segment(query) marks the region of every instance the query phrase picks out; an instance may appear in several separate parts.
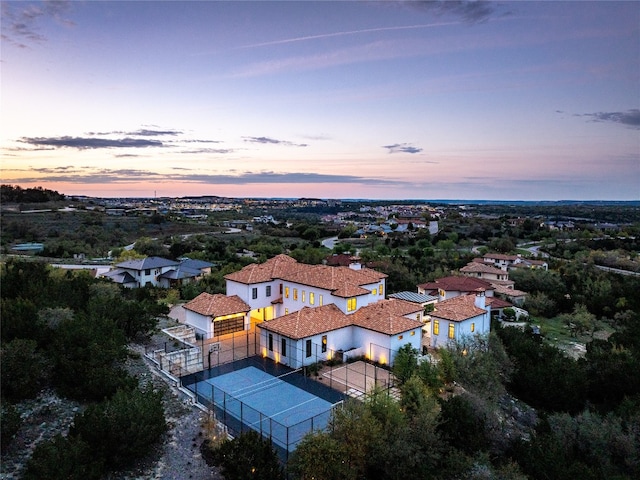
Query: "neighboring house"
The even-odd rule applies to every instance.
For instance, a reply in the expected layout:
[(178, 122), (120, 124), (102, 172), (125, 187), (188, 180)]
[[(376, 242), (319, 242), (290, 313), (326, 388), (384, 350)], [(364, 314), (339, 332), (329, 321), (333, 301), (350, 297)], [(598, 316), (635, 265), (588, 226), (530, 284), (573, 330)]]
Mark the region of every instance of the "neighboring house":
[(496, 280), (507, 281), (509, 280), (509, 276), (508, 272), (499, 268), (483, 263), (472, 261), (460, 269), (460, 273), (466, 276), (484, 279), (490, 282)]
[(177, 287), (199, 280), (204, 277), (204, 275), (210, 274), (212, 265), (211, 263), (199, 260), (194, 260), (187, 258), (183, 258), (177, 268), (167, 271), (159, 276), (159, 286), (165, 288)]
[(488, 305), (483, 291), (479, 291), (474, 295), (462, 295), (438, 302), (434, 310), (431, 314), (431, 347), (435, 348), (445, 346), (451, 342), (463, 343), (465, 338), (480, 334), (488, 334), (490, 330), (491, 307)]
[(519, 258), (517, 255), (510, 255), (494, 253), (485, 253), (482, 258), (485, 263), (493, 264), (495, 267), (506, 271), (512, 265), (516, 263)]
[(294, 368), (299, 368), (346, 353), (352, 357), (363, 355), (370, 360), (385, 364), (392, 364), (398, 349), (408, 343), (418, 350), (421, 345), (422, 322), (415, 319), (423, 311), (420, 305), (402, 300), (390, 299), (376, 302), (358, 309), (355, 313), (347, 314), (334, 304), (330, 304), (319, 307), (305, 307), (295, 312), (259, 325), (260, 333), (260, 349), (263, 355)]
[(185, 323), (195, 328), (197, 337), (202, 337), (207, 339), (217, 336), (234, 333), (248, 329), (250, 306), (237, 296), (227, 296), (223, 294), (211, 294), (203, 292), (194, 299), (184, 305), (185, 313)]
[(482, 261), (486, 264), (490, 264), (505, 271), (514, 268), (542, 268), (546, 270), (548, 269), (548, 264), (546, 261), (524, 258), (519, 255), (509, 255), (493, 253), (488, 253), (482, 256)]
[(115, 268), (103, 274), (103, 276), (109, 278), (113, 281), (129, 288), (149, 286), (168, 288), (181, 285), (199, 279), (207, 273), (210, 273), (212, 264), (198, 260), (193, 260), (186, 258), (179, 261), (170, 260), (160, 257), (147, 257), (143, 259), (125, 261), (117, 264)]
[(478, 278), (465, 276), (450, 276), (437, 279), (433, 282), (424, 283), (417, 286), (417, 290), (419, 294), (426, 294), (440, 297), (438, 301), (442, 301), (462, 295), (474, 294), (479, 289), (485, 292), (485, 296), (492, 297), (495, 289), (489, 281)]
[(518, 262), (511, 266), (511, 268), (540, 268), (548, 271), (548, 262), (541, 260), (537, 260), (525, 258), (520, 258)]

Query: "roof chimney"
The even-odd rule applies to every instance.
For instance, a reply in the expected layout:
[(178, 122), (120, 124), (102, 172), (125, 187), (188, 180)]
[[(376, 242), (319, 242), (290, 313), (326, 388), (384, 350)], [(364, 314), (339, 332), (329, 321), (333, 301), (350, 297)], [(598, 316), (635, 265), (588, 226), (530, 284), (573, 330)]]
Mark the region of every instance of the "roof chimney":
[(485, 296), (485, 292), (483, 289), (479, 288), (477, 289), (476, 290), (476, 294), (475, 298), (474, 303), (475, 306), (482, 309), (486, 309)]

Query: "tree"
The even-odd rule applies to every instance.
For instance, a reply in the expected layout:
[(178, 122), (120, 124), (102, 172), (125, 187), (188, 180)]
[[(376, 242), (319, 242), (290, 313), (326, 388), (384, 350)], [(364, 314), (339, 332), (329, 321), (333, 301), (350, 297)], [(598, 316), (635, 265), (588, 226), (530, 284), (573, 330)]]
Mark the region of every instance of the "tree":
[(208, 463), (220, 467), (222, 474), (226, 480), (244, 480), (249, 478), (259, 480), (284, 480), (284, 474), (273, 446), (269, 440), (263, 438), (258, 432), (251, 430), (242, 433), (233, 439), (222, 442), (217, 448), (209, 449), (207, 443), (203, 444), (203, 455)]
[(37, 348), (37, 343), (33, 340), (15, 339), (2, 345), (0, 352), (0, 363), (2, 394), (5, 398), (16, 401), (35, 397), (41, 389), (47, 376), (47, 362), (44, 356)]
[(52, 336), (50, 354), (52, 359), (54, 383), (62, 394), (74, 399), (100, 401), (113, 395), (118, 388), (130, 388), (135, 385), (135, 380), (122, 369), (121, 364), (127, 356), (126, 341), (124, 334), (110, 320), (94, 319), (89, 320), (83, 317), (76, 317), (62, 323)]
[(427, 403), (431, 401), (431, 395), (429, 390), (419, 376), (414, 374), (402, 385), (400, 405), (408, 416), (416, 416), (422, 409), (426, 407)]
[(89, 406), (84, 413), (76, 415), (70, 434), (78, 436), (90, 446), (93, 452), (103, 459), (108, 467), (114, 469), (128, 466), (136, 459), (145, 455), (153, 445), (167, 429), (162, 400), (162, 392), (148, 388), (143, 390), (137, 389), (119, 390), (111, 399)]
[(481, 416), (483, 412), (476, 413), (469, 399), (464, 395), (457, 395), (451, 397), (447, 400), (441, 402), (440, 422), (438, 426), (438, 430), (441, 436), (449, 445), (458, 449), (468, 454), (472, 454), (478, 451), (486, 450), (488, 443), (485, 434), (485, 418)]
[(352, 479), (353, 475), (346, 462), (346, 452), (342, 445), (327, 432), (314, 432), (305, 436), (296, 448), (288, 464), (288, 469), (295, 477), (301, 480), (333, 480)]
[(417, 358), (419, 353), (417, 349), (413, 348), (411, 344), (407, 343), (399, 349), (394, 359), (393, 372), (396, 377), (402, 386), (414, 373), (417, 367)]
[(590, 333), (592, 337), (597, 327), (597, 323), (595, 315), (594, 315), (588, 311), (585, 305), (577, 304), (571, 314), (562, 315), (563, 322), (569, 326), (571, 333), (574, 337), (586, 333)]

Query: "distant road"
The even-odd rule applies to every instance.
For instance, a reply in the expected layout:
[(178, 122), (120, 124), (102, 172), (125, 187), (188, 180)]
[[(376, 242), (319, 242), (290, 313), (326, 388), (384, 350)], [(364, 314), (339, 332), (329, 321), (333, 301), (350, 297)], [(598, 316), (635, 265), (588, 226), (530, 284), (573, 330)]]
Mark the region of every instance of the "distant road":
[(601, 270), (628, 276), (640, 276), (640, 272), (636, 272), (632, 271), (618, 269), (599, 265), (593, 265), (597, 268)]
[(322, 246), (323, 246), (329, 249), (333, 250), (333, 249), (335, 245), (338, 241), (338, 237), (336, 235), (335, 237), (331, 237), (323, 240), (321, 242)]

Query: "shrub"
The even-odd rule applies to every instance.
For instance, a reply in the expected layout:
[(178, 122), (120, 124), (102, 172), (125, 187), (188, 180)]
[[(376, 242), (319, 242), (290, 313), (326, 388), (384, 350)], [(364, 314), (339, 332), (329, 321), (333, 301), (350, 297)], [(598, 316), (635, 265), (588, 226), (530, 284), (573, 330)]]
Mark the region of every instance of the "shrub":
[(9, 445), (21, 426), (21, 417), (14, 405), (3, 400), (0, 405), (0, 441), (1, 449), (4, 450)]
[(33, 340), (15, 339), (3, 345), (0, 351), (0, 363), (2, 395), (6, 398), (16, 401), (35, 397), (41, 389), (46, 377), (47, 363), (43, 355), (37, 349), (37, 342)]
[(259, 480), (284, 480), (284, 475), (276, 453), (270, 441), (264, 438), (257, 432), (252, 430), (243, 433), (232, 440), (225, 441), (216, 448), (212, 443), (205, 441), (201, 448), (203, 456), (209, 465), (219, 466), (225, 479), (230, 480), (244, 480), (248, 478)]
[(134, 460), (146, 454), (150, 448), (167, 429), (162, 402), (162, 393), (151, 389), (144, 390), (134, 389), (129, 391), (119, 390), (111, 399), (101, 403), (89, 406), (85, 412), (76, 416), (70, 433), (79, 436), (88, 443), (93, 452), (101, 456), (109, 468), (120, 468), (128, 465)]
[(102, 459), (96, 456), (87, 443), (78, 437), (71, 436), (67, 437), (58, 435), (51, 440), (38, 444), (28, 462), (23, 476), (23, 480), (97, 480), (103, 477), (104, 470)]

